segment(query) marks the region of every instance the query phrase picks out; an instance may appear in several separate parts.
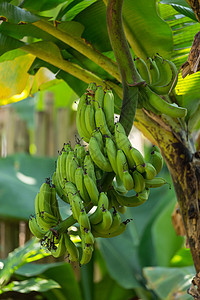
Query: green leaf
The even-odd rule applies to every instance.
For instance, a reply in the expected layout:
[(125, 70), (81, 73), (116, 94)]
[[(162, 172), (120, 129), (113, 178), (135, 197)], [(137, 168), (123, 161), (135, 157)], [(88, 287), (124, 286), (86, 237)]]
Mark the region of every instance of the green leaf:
[(189, 248), (182, 248), (178, 250), (172, 258), (170, 262), (170, 266), (173, 267), (178, 267), (193, 266), (194, 263), (192, 257), (191, 252)]
[(1, 16), (5, 17), (6, 18), (8, 22), (17, 24), (21, 22), (26, 22), (30, 23), (38, 21), (39, 19), (38, 17), (30, 13), (30, 12), (15, 6), (9, 3), (5, 2), (1, 3), (0, 4), (0, 8)]
[(27, 220), (32, 213), (34, 213), (34, 200), (37, 193), (41, 185), (44, 181), (46, 177), (51, 177), (55, 169), (55, 161), (53, 158), (37, 157), (32, 157), (26, 154), (14, 154), (16, 155), (9, 156), (5, 158), (0, 158), (0, 186), (1, 194), (0, 203), (1, 209), (0, 214), (2, 218), (13, 218), (21, 220)]
[(184, 0), (161, 0), (160, 3), (167, 4), (171, 5), (175, 10), (181, 14), (182, 14), (197, 22), (198, 22), (197, 20), (194, 12), (187, 2)]
[(29, 0), (24, 0), (22, 5), (20, 5), (28, 10), (37, 12), (44, 11), (54, 8), (66, 1), (67, 0), (50, 0), (52, 1), (46, 0), (35, 1)]
[(159, 215), (153, 225), (152, 228), (153, 243), (155, 248), (156, 255), (159, 266), (169, 266), (170, 264), (171, 259), (178, 249), (180, 249), (184, 242), (184, 238), (180, 236), (177, 236), (171, 221), (171, 216), (176, 202), (174, 198), (173, 200), (175, 201), (171, 201)]
[[(70, 9), (67, 10), (64, 15), (65, 20), (71, 21), (69, 20), (71, 20), (82, 11), (88, 7), (92, 4), (96, 2), (98, 0), (89, 0), (85, 1), (86, 0), (82, 1), (75, 5)], [(75, 2), (74, 0), (72, 3)]]
[(107, 275), (101, 281), (96, 284), (95, 285), (95, 295), (94, 300), (125, 300), (132, 299), (131, 297), (135, 296), (133, 291), (129, 289), (125, 289), (118, 284), (117, 282), (112, 279)]
[(22, 47), (24, 44), (24, 42), (18, 41), (19, 40), (13, 38), (0, 33), (0, 56), (6, 52), (14, 49)]
[(22, 293), (29, 293), (33, 291), (40, 292), (44, 292), (52, 289), (59, 288), (60, 288), (59, 284), (57, 283), (53, 280), (49, 279), (50, 280), (38, 278), (30, 278), (32, 279), (21, 281), (13, 281), (3, 288), (2, 291), (5, 292), (12, 291)]
[(19, 49), (16, 49), (9, 51), (0, 56), (0, 63), (3, 62), (13, 60), (17, 57), (20, 56), (22, 56), (26, 53), (23, 50)]
[(196, 273), (194, 267), (176, 268), (153, 267), (145, 268), (143, 270), (145, 278), (146, 278), (148, 287), (154, 291), (160, 299), (167, 300), (175, 299), (180, 300), (191, 300), (194, 298), (187, 294), (187, 290), (190, 286), (192, 279)]
[(28, 262), (35, 261), (44, 257), (48, 255), (45, 251), (41, 249), (41, 246), (39, 242), (38, 244), (38, 239), (34, 238), (30, 240), (23, 246), (18, 248), (17, 248), (12, 252), (8, 255), (7, 259), (3, 262), (3, 267), (0, 271), (0, 286), (3, 287), (9, 280), (11, 276), (19, 267)]

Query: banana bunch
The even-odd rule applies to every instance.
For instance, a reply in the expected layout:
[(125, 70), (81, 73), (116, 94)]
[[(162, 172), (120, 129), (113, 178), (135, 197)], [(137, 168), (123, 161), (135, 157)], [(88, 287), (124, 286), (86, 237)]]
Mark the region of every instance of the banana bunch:
[[(88, 143), (88, 147), (78, 142), (73, 149), (70, 143), (65, 143), (57, 158), (56, 169), (52, 177), (52, 183), (49, 178), (42, 185), (35, 199), (35, 216), (30, 217), (29, 224), (31, 232), (41, 240), (41, 244), (55, 257), (66, 255), (70, 261), (78, 261), (82, 266), (91, 260), (93, 254), (95, 237), (109, 238), (117, 236), (124, 232), (131, 219), (123, 220), (122, 216), (125, 212), (127, 207), (134, 207), (145, 203), (149, 196), (150, 188), (160, 187), (167, 182), (157, 175), (163, 167), (163, 159), (158, 146), (153, 146), (150, 161), (146, 162), (141, 154), (130, 142), (121, 123), (114, 123), (114, 97), (111, 90), (104, 91), (101, 86), (91, 83), (86, 92), (80, 99), (77, 111), (77, 126), (79, 134), (84, 141)], [(75, 243), (71, 236), (69, 223), (61, 218), (56, 194), (69, 205), (72, 213), (70, 217), (77, 230), (78, 240), (82, 242)], [(110, 175), (109, 183), (105, 185)]]
[(187, 111), (185, 108), (179, 107), (174, 103), (169, 103), (166, 96), (174, 89), (177, 83), (178, 78), (177, 73), (177, 69), (174, 63), (171, 61), (163, 58), (157, 54), (153, 59), (149, 57), (146, 62), (142, 59), (138, 57), (134, 60), (139, 73), (147, 85), (143, 94), (144, 100), (143, 105), (148, 111), (148, 109), (154, 112), (159, 113), (165, 114), (175, 118), (181, 118), (186, 116)]

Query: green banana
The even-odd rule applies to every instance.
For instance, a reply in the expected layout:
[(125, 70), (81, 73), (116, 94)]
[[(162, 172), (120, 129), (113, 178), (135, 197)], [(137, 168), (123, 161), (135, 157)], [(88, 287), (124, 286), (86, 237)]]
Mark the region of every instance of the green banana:
[(70, 168), (71, 160), (73, 159), (74, 155), (74, 151), (72, 150), (73, 151), (69, 151), (66, 161), (66, 177), (67, 181), (70, 181), (71, 177), (70, 179)]
[(98, 204), (96, 209), (94, 213), (89, 216), (89, 219), (91, 223), (95, 225), (96, 224), (100, 223), (101, 222), (103, 217), (102, 210), (110, 208), (109, 207), (109, 200), (107, 196), (104, 192), (101, 192), (99, 195)]
[(90, 221), (88, 216), (86, 212), (84, 211), (86, 210), (81, 210), (78, 221), (81, 229), (82, 230), (90, 231), (91, 229)]
[(61, 187), (60, 183), (57, 178), (58, 177), (57, 174), (58, 176), (57, 172), (54, 172), (53, 176), (52, 181), (55, 186), (56, 192), (58, 195), (64, 202), (69, 203), (69, 200), (66, 193), (65, 193), (63, 188)]
[(133, 170), (132, 177), (134, 182), (134, 186), (133, 188), (137, 194), (138, 193), (139, 193), (143, 191), (145, 187), (145, 181), (143, 176), (136, 170), (134, 172)]
[(150, 105), (157, 110), (161, 114), (165, 114), (174, 118), (183, 118), (185, 117), (187, 113), (187, 109), (182, 107), (180, 107), (175, 104), (171, 104), (167, 102), (161, 97), (152, 91), (147, 87), (145, 89), (148, 96), (148, 100)]
[(148, 56), (147, 62), (147, 66), (149, 70), (150, 76), (150, 84), (154, 84), (154, 83), (158, 82), (160, 75), (159, 70), (157, 66), (156, 62), (149, 57)]
[(87, 153), (84, 160), (84, 169), (88, 175), (92, 178), (96, 185), (96, 178), (95, 169), (94, 162), (92, 158), (92, 157), (88, 151)]
[(160, 152), (156, 151), (153, 150), (151, 153), (151, 157), (150, 161), (153, 166), (154, 167), (156, 171), (156, 175), (162, 170), (163, 164), (164, 163), (163, 158)]
[(72, 182), (69, 181), (65, 183), (64, 190), (67, 195), (69, 199), (70, 202), (72, 200), (74, 195), (78, 193), (78, 191), (76, 187)]
[(90, 135), (91, 136), (93, 131), (93, 129), (94, 131), (96, 127), (95, 120), (95, 112), (94, 108), (91, 104), (87, 104), (87, 106), (85, 112), (85, 122), (86, 128)]
[(79, 218), (82, 208), (84, 211), (84, 208), (81, 197), (80, 198), (79, 194), (76, 194), (72, 196), (70, 202), (73, 218), (79, 222)]
[(157, 174), (157, 172), (154, 166), (150, 163), (145, 163), (145, 169), (144, 178), (147, 179), (153, 179)]
[(129, 196), (127, 195), (123, 195), (119, 193), (116, 191), (112, 191), (112, 192), (115, 196), (119, 204), (123, 206), (130, 207), (136, 207), (142, 204), (147, 201), (149, 194), (149, 189), (144, 189), (143, 191), (134, 195)]
[(86, 173), (84, 175), (84, 183), (91, 200), (91, 201), (94, 205), (98, 205), (99, 192), (95, 183), (91, 177)]
[(167, 183), (167, 182), (164, 178), (160, 177), (156, 177), (152, 179), (145, 179), (145, 187), (148, 188), (154, 188), (161, 187), (163, 185)]
[(97, 88), (95, 92), (94, 103), (95, 110), (96, 109), (100, 108), (98, 107), (102, 108), (103, 107), (104, 91), (102, 87), (103, 86), (97, 86)]
[(79, 254), (78, 250), (76, 246), (70, 238), (71, 237), (67, 234), (69, 233), (63, 233), (64, 236), (65, 246), (68, 253), (68, 255), (69, 261), (74, 262), (78, 261), (79, 259)]
[(81, 266), (88, 263), (91, 260), (93, 252), (93, 246), (92, 246), (89, 244), (85, 244), (85, 245), (82, 250), (83, 250), (82, 252), (82, 256), (80, 262), (80, 264)]
[(112, 134), (114, 131), (114, 126), (115, 128), (114, 121), (114, 96), (111, 90), (107, 90), (103, 99), (103, 109), (105, 116), (106, 121), (108, 128)]
[(149, 84), (151, 79), (149, 71), (147, 66), (145, 62), (142, 58), (137, 57), (134, 61), (135, 61), (137, 70), (138, 70), (140, 75), (144, 81), (148, 84)]
[(80, 148), (79, 146), (75, 154), (77, 158), (79, 161), (80, 166), (84, 167), (82, 166), (84, 166), (84, 161), (86, 154), (85, 147), (82, 145), (80, 145)]
[(117, 231), (121, 223), (121, 217), (119, 213), (118, 214), (117, 210), (114, 209), (113, 213), (112, 214), (112, 223), (109, 229), (109, 233), (113, 233), (113, 232)]
[(128, 171), (128, 165), (127, 161), (126, 156), (123, 151), (124, 150), (117, 150), (117, 154), (116, 158), (117, 168), (118, 172), (117, 173), (122, 181), (123, 181), (123, 177), (124, 171)]
[(66, 249), (64, 235), (62, 234), (60, 238), (60, 240), (56, 248), (57, 249), (51, 249), (51, 253), (53, 257), (57, 258), (62, 256), (66, 253)]
[(38, 224), (36, 218), (33, 216), (32, 215), (29, 219), (29, 228), (33, 235), (38, 238), (41, 239), (44, 237), (47, 231), (42, 229)]
[(130, 173), (128, 172), (130, 171), (124, 170), (123, 173), (122, 180), (125, 187), (128, 191), (134, 188), (135, 183)]
[(95, 237), (110, 238), (115, 237), (123, 233), (126, 229), (127, 225), (130, 220), (129, 219), (123, 222), (121, 222), (121, 223), (117, 230), (113, 232), (112, 233), (108, 231), (109, 232), (97, 232), (93, 229), (92, 228), (92, 233), (94, 236)]
[(106, 150), (108, 158), (112, 168), (116, 175), (118, 175), (117, 162), (117, 149), (114, 142), (111, 138), (107, 137), (109, 138), (106, 138)]
[(112, 192), (114, 191), (110, 191), (109, 193), (109, 197), (111, 200), (112, 205), (115, 209), (116, 210), (120, 213), (123, 214), (126, 212), (126, 207), (120, 204), (117, 200), (116, 195)]
[(99, 223), (95, 225), (92, 225), (92, 228), (97, 232), (104, 232), (108, 231), (112, 224), (112, 216), (109, 210), (105, 209), (103, 209), (102, 212), (102, 221)]
[(79, 167), (79, 163), (77, 158), (74, 156), (73, 157), (69, 163), (69, 177), (71, 182), (75, 184), (75, 173), (78, 167)]
[(85, 118), (85, 112), (87, 104), (86, 103), (86, 95), (84, 94), (80, 99), (77, 110), (76, 119), (76, 123), (78, 132), (80, 136), (85, 142), (89, 142), (90, 135), (89, 134), (86, 129)]
[(125, 153), (128, 164), (131, 169), (136, 165), (134, 160), (133, 160), (132, 156), (130, 152), (130, 150), (132, 146), (128, 138), (125, 133), (125, 131), (122, 125), (119, 122), (115, 124), (115, 131), (114, 135), (115, 135), (116, 144), (118, 148), (119, 149), (123, 150), (124, 154)]
[(107, 125), (107, 124), (104, 112), (102, 108), (100, 107), (96, 109), (95, 116), (96, 127), (99, 128), (99, 129), (102, 134), (103, 135), (111, 137), (112, 135)]
[(104, 155), (103, 153), (102, 153), (97, 140), (93, 137), (92, 136), (89, 142), (89, 152), (91, 156), (92, 159), (97, 166), (102, 170), (106, 172), (113, 172), (112, 167), (109, 161)]
[(102, 153), (104, 153), (104, 145), (103, 138), (102, 134), (99, 129), (95, 129), (92, 134), (92, 138), (93, 136), (98, 142), (99, 147)]
[(79, 193), (81, 197), (85, 203), (89, 203), (90, 202), (90, 198), (88, 194), (87, 190), (84, 183), (84, 172), (82, 168), (83, 167), (79, 167), (76, 169), (75, 176), (75, 183)]
[(130, 150), (131, 155), (136, 165), (135, 168), (136, 166), (136, 170), (137, 170), (141, 173), (143, 173), (145, 170), (145, 162), (143, 157), (139, 150), (133, 147), (131, 147)]

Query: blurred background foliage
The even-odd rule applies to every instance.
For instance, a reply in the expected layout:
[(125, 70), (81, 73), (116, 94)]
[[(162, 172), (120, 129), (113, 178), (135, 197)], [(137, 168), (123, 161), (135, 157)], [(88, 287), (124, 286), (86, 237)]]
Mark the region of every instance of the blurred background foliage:
[[(0, 162), (0, 235), (1, 243), (0, 252), (1, 256), (0, 269), (0, 299), (25, 299), (92, 300), (107, 299), (111, 300), (162, 299), (192, 299), (186, 292), (195, 273), (192, 258), (185, 239), (181, 223), (175, 226), (180, 226), (178, 236), (173, 226), (172, 215), (178, 215), (176, 204), (176, 197), (167, 167), (163, 168), (161, 174), (170, 184), (152, 191), (147, 202), (137, 208), (128, 208), (123, 218), (133, 219), (122, 236), (109, 239), (96, 239), (94, 256), (89, 264), (81, 267), (67, 263), (65, 258), (54, 260), (42, 249), (37, 239), (32, 238), (27, 225), (28, 218), (34, 211), (34, 200), (40, 186), (48, 176), (52, 178), (58, 153), (64, 142), (70, 141), (74, 146), (76, 142), (77, 134), (75, 121), (77, 102), (87, 87), (86, 83), (61, 70), (19, 49), (21, 45), (15, 42), (25, 37), (33, 41), (44, 40), (53, 42), (60, 47), (65, 58), (97, 74), (104, 80), (115, 80), (112, 76), (71, 47), (64, 47), (60, 41), (51, 38), (46, 34), (41, 36), (41, 30), (21, 26), (20, 31), (15, 23), (3, 22), (0, 26), (0, 34), (15, 39), (14, 47), (10, 42), (10, 47), (1, 51), (0, 62), (0, 140), (1, 157)], [(157, 1), (141, 0), (133, 5), (132, 0), (125, 0), (124, 13), (125, 19), (135, 38), (139, 40), (143, 36), (141, 49), (135, 49), (134, 56), (139, 54), (153, 56), (157, 52), (164, 57), (172, 59), (179, 68), (187, 58), (194, 36), (200, 28), (192, 11), (184, 0), (167, 0)], [(60, 0), (20, 1), (3, 1), (15, 5), (19, 5), (33, 13), (53, 19), (60, 19), (67, 22), (66, 30), (72, 31), (74, 35), (83, 37), (106, 56), (114, 58), (107, 33), (105, 13), (106, 9), (103, 1)], [(198, 112), (199, 108), (199, 91), (200, 81), (199, 72), (183, 80), (180, 75), (176, 90), (180, 104), (188, 108), (188, 128), (195, 133), (199, 126)], [(134, 127), (131, 134), (133, 145), (148, 156), (151, 145)], [(62, 217), (66, 217), (71, 213), (68, 205), (59, 199)]]

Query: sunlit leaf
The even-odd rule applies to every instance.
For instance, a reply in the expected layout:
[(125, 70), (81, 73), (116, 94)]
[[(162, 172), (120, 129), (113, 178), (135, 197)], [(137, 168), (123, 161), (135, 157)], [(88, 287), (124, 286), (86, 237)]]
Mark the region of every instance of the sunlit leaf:
[(178, 250), (172, 258), (170, 262), (170, 266), (173, 267), (178, 267), (193, 266), (193, 261), (190, 249), (188, 248), (182, 248)]
[(22, 293), (29, 293), (33, 291), (38, 292), (45, 292), (52, 289), (59, 288), (60, 288), (60, 285), (53, 280), (51, 279), (42, 279), (38, 277), (36, 278), (32, 278), (28, 280), (18, 281), (13, 281), (6, 286), (2, 289), (2, 292), (6, 292), (11, 291)]
[(7, 258), (3, 263), (3, 267), (0, 271), (0, 286), (3, 287), (9, 280), (12, 274), (21, 266), (27, 263), (28, 262), (35, 261), (44, 257), (45, 256), (50, 255), (45, 252), (45, 251), (41, 249), (41, 246), (39, 242), (38, 244), (38, 239), (34, 238), (30, 240), (23, 246), (18, 248), (17, 248), (12, 252), (10, 252)]
[(194, 11), (192, 9), (185, 0), (161, 0), (160, 3), (167, 4), (169, 4), (178, 12), (194, 20), (195, 21), (197, 21)]
[[(10, 61), (5, 61), (0, 63), (0, 104), (2, 104), (1, 101), (2, 100), (12, 97), (14, 95), (22, 93), (22, 92), (25, 88), (30, 75), (27, 73), (29, 69), (35, 58), (36, 57), (30, 54), (26, 54), (26, 55), (16, 57), (14, 60)], [(6, 103), (4, 102), (4, 104), (8, 104)]]
[(24, 0), (22, 6), (23, 7), (31, 11), (37, 11), (35, 12), (45, 11), (53, 8), (66, 1), (67, 0), (50, 0), (52, 1), (46, 0), (35, 1), (29, 0)]

